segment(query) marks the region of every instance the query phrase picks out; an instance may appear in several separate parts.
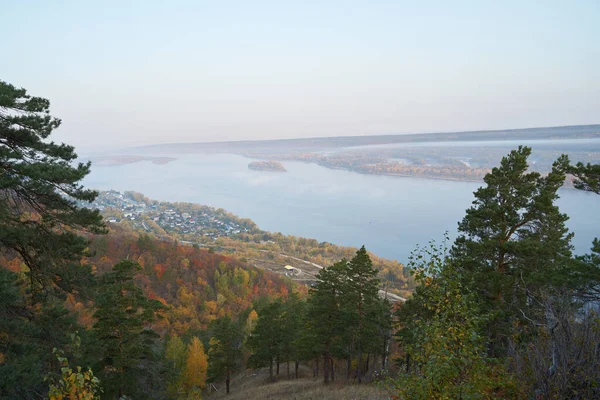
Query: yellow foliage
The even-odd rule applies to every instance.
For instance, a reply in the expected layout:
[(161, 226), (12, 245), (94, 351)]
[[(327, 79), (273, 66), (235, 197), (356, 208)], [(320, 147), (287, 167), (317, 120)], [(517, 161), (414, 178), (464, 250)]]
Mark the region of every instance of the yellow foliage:
[(188, 392), (192, 391), (195, 389), (201, 389), (205, 387), (207, 369), (208, 367), (208, 357), (204, 350), (204, 347), (201, 341), (196, 337), (194, 337), (188, 346), (186, 363), (182, 382), (184, 389)]

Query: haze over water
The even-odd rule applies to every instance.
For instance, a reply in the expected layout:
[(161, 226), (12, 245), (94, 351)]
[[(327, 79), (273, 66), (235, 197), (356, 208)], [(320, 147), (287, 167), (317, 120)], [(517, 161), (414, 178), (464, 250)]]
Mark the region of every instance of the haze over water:
[[(86, 186), (101, 190), (138, 191), (153, 199), (175, 202), (191, 202), (223, 208), (243, 218), (250, 218), (263, 230), (311, 238), (340, 245), (359, 247), (363, 244), (377, 255), (405, 262), (416, 245), (426, 245), (431, 238), (440, 241), (447, 230), (454, 239), (458, 222), (462, 219), (473, 198), (473, 193), (482, 183), (366, 175), (298, 162), (283, 162), (288, 173), (277, 173), (247, 169), (250, 159), (234, 154), (206, 154), (184, 155), (176, 154), (177, 160), (164, 165), (142, 162), (110, 167), (93, 166), (91, 174), (83, 181)], [(570, 216), (567, 226), (576, 233), (573, 241), (578, 255), (587, 252), (600, 224), (600, 214), (589, 211), (600, 208), (600, 197), (571, 189), (561, 189), (558, 203), (562, 211)]]

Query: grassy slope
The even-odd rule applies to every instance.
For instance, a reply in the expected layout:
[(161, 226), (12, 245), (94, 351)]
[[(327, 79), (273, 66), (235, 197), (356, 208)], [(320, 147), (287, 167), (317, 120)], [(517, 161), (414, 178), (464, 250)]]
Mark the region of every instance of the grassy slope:
[[(328, 385), (324, 385), (322, 376), (316, 378), (312, 378), (312, 371), (306, 366), (301, 366), (299, 379), (286, 380), (286, 366), (282, 364), (278, 382), (268, 382), (268, 369), (261, 369), (253, 372), (243, 373), (238, 375), (232, 379), (230, 396), (226, 396), (224, 384), (218, 385), (219, 391), (205, 396), (210, 399), (250, 400), (291, 399), (299, 400), (360, 399), (372, 400), (391, 399), (390, 395), (385, 389), (374, 384), (345, 384), (336, 382)], [(291, 365), (292, 373), (293, 375), (293, 365)]]

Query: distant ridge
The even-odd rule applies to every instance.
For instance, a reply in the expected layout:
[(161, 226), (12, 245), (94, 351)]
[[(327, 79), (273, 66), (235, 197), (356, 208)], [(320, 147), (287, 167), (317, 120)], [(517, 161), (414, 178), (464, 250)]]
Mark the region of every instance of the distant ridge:
[(283, 149), (292, 149), (296, 152), (300, 152), (346, 147), (370, 145), (402, 143), (437, 142), (483, 141), (512, 140), (526, 140), (547, 139), (556, 140), (573, 139), (600, 138), (600, 124), (593, 125), (582, 125), (496, 130), (485, 130), (456, 132), (378, 135), (323, 137), (284, 139), (256, 140), (220, 142), (167, 143), (133, 147), (129, 149), (144, 152), (170, 152), (177, 153), (218, 152), (223, 151), (232, 152), (246, 150), (279, 151)]

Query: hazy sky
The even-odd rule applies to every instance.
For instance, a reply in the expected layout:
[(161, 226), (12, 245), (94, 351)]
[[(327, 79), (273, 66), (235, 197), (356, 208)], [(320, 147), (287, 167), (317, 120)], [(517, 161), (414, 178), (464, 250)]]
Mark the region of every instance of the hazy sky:
[(427, 132), (600, 123), (600, 0), (524, 1), (266, 1), (22, 1), (0, 0), (0, 78), (51, 100), (53, 114), (63, 119), (63, 125), (53, 137), (86, 150), (99, 146), (155, 143)]

